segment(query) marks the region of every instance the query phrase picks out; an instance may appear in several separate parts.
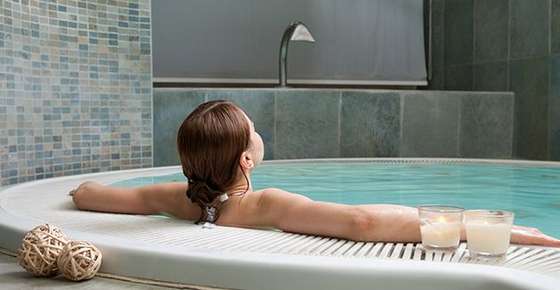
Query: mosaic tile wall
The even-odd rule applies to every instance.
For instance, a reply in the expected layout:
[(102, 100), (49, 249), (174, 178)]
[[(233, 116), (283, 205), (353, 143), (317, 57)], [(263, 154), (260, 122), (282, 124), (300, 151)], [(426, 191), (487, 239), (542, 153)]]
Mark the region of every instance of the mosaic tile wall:
[(150, 0), (97, 0), (85, 1), (63, 0), (0, 0), (0, 149), (1, 185), (5, 185), (57, 176), (152, 166), (152, 96)]

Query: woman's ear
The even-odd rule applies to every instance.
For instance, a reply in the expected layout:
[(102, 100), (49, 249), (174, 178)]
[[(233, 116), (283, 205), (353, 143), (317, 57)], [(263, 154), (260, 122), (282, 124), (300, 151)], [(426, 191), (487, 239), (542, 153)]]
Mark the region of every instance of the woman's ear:
[(250, 170), (254, 168), (255, 166), (255, 162), (252, 157), (250, 153), (246, 151), (244, 152), (243, 152), (240, 158), (240, 164), (242, 168), (246, 170)]

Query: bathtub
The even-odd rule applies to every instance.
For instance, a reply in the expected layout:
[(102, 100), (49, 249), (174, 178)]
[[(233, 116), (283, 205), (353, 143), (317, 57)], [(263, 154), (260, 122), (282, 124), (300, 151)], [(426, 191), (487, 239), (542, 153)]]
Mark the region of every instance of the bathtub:
[[(106, 275), (132, 277), (140, 281), (196, 285), (243, 289), (466, 289), (550, 289), (558, 289), (560, 268), (560, 250), (552, 248), (512, 246), (505, 261), (480, 260), (469, 258), (464, 244), (455, 252), (448, 254), (425, 251), (418, 244), (384, 243), (361, 243), (330, 238), (301, 235), (276, 231), (223, 227), (206, 227), (162, 216), (137, 216), (77, 211), (66, 192), (85, 180), (94, 180), (107, 184), (145, 177), (157, 179), (181, 171), (176, 166), (101, 173), (55, 178), (16, 185), (0, 192), (0, 247), (15, 252), (25, 232), (39, 224), (47, 222), (60, 226), (70, 238), (91, 241), (100, 248), (104, 256), (101, 272)], [(555, 162), (529, 162), (435, 159), (391, 159), (383, 162), (420, 164), (433, 163), (473, 162), (477, 164), (487, 162), (556, 168), (560, 167)], [(270, 161), (264, 165), (286, 164), (293, 161)], [(363, 162), (379, 162), (379, 159), (362, 159)]]

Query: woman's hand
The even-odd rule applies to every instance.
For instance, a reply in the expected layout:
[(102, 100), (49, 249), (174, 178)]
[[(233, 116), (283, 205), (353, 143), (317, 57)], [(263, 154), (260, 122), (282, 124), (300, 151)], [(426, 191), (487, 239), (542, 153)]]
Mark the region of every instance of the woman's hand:
[(553, 247), (560, 247), (560, 240), (546, 235), (539, 230), (535, 228), (520, 226), (513, 226), (512, 230), (511, 241), (512, 243), (516, 244), (535, 245)]

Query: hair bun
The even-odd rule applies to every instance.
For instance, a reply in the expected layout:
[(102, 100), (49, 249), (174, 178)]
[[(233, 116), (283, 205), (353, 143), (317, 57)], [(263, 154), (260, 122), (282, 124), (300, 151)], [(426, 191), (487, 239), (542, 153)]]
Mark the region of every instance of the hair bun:
[(186, 191), (187, 196), (192, 202), (201, 204), (202, 205), (206, 205), (210, 203), (218, 196), (222, 194), (222, 192), (212, 189), (205, 181), (197, 180), (190, 180), (189, 178), (187, 193)]

